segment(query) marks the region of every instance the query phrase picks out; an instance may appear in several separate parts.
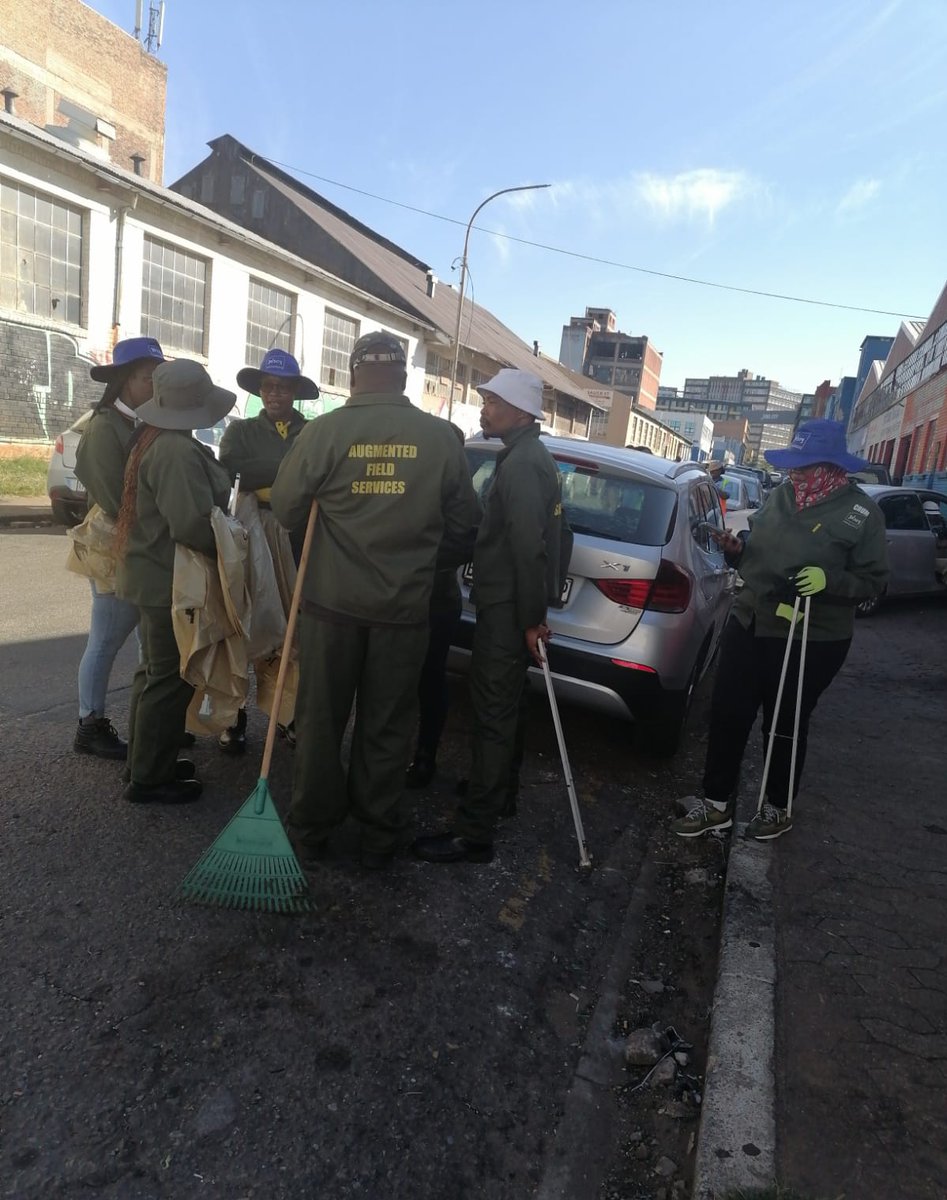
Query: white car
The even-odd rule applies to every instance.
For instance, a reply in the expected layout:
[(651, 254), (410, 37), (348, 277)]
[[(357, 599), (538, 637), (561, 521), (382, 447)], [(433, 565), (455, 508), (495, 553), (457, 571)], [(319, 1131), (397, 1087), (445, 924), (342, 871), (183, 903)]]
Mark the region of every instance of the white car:
[(725, 524), (727, 529), (738, 535), (748, 532), (750, 515), (760, 506), (751, 503), (745, 480), (735, 475), (723, 474), (717, 482), (717, 487), (726, 497), (726, 507)]
[[(79, 525), (85, 518), (88, 504), (86, 491), (75, 476), (76, 454), (81, 436), (92, 416), (94, 410), (90, 409), (85, 412), (65, 431), (57, 437), (50, 459), (47, 474), (47, 490), (54, 519), (57, 523), (69, 526)], [(219, 444), (224, 431), (233, 418), (228, 415), (210, 429), (194, 431), (197, 439), (210, 448), (215, 457), (219, 457)]]

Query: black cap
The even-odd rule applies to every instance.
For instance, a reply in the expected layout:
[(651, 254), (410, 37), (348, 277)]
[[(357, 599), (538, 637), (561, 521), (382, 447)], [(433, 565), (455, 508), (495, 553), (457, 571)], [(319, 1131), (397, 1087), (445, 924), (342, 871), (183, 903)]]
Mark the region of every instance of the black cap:
[(383, 331), (377, 331), (364, 335), (356, 341), (350, 359), (350, 369), (352, 370), (365, 363), (381, 363), (406, 365), (407, 361), (406, 349), (402, 340), (390, 333)]

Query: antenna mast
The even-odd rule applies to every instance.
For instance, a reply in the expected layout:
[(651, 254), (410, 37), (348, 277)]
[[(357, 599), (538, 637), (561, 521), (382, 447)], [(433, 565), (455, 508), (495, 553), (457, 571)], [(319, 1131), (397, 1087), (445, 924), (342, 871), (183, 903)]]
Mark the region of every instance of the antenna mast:
[[(161, 46), (163, 39), (165, 8), (164, 0), (149, 0), (148, 15), (148, 28), (143, 40), (144, 48), (150, 53), (154, 54)], [(134, 36), (141, 41), (143, 10), (143, 0), (136, 0), (136, 12)]]

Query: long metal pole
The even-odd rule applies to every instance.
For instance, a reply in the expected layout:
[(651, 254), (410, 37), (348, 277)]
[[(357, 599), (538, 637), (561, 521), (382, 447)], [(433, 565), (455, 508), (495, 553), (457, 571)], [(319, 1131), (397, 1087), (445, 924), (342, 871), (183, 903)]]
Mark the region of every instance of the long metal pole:
[(490, 195), (476, 208), (467, 225), (461, 262), (458, 308), (455, 329), (448, 409), (448, 420), (451, 420), (458, 366), (464, 295), (467, 272), (467, 259), (470, 234), (475, 219), (482, 209), (491, 201), (501, 195), (529, 190), (538, 190), (548, 188), (551, 184), (524, 185), (502, 189)]

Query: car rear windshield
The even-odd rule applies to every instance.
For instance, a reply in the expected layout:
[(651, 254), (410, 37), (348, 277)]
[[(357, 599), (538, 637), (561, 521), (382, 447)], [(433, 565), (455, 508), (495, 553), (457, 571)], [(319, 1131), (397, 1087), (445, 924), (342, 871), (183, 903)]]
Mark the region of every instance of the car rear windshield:
[[(613, 472), (592, 462), (561, 460), (553, 455), (562, 477), (562, 496), (563, 508), (573, 532), (637, 545), (662, 546), (669, 540), (677, 498), (674, 490), (648, 482), (640, 481)], [(482, 502), (486, 499), (496, 466), (496, 453), (469, 445), (466, 450), (475, 489)]]

